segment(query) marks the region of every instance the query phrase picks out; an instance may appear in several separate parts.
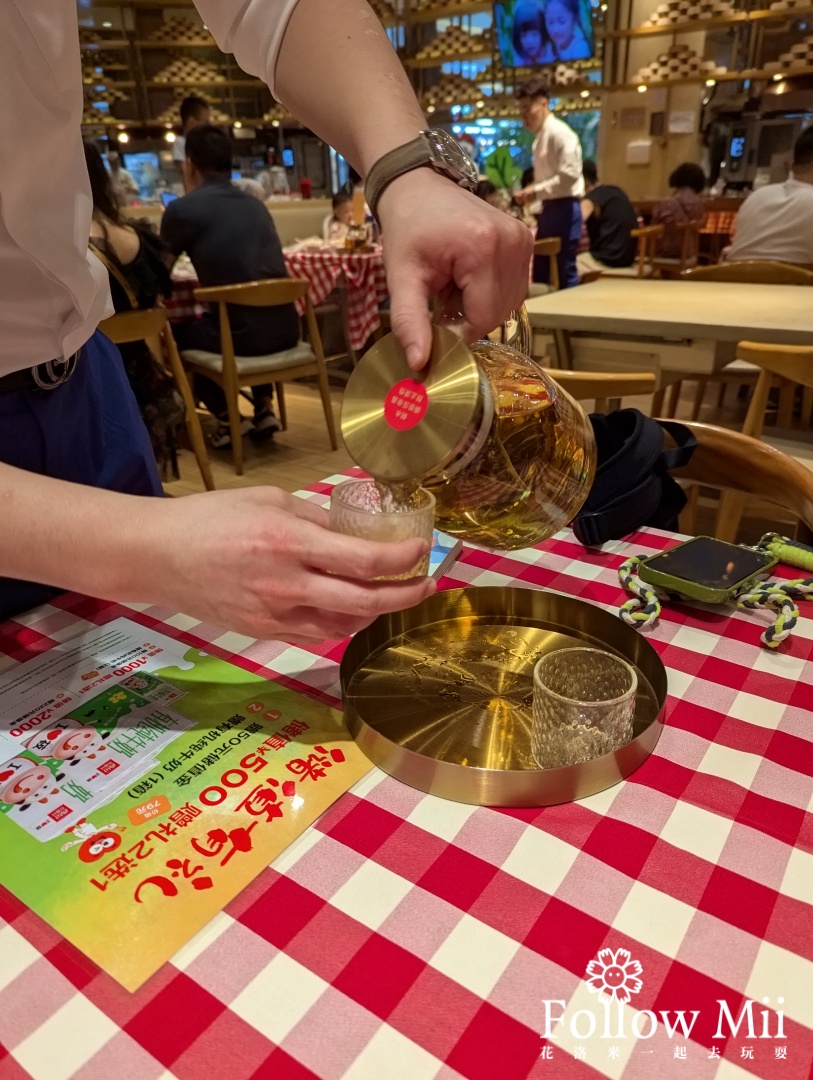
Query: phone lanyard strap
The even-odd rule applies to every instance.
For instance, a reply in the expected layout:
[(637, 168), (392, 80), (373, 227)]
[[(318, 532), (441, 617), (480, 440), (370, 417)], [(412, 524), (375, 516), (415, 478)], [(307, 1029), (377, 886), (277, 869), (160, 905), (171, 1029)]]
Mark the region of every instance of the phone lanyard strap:
[(813, 573), (813, 548), (774, 532), (764, 534), (757, 545), (757, 549), (768, 553), (777, 559), (780, 563)]
[[(777, 583), (762, 583), (743, 592), (737, 599), (737, 607), (743, 610), (769, 609), (777, 613), (774, 622), (761, 634), (760, 642), (767, 647), (775, 650), (790, 635), (799, 618), (799, 609), (796, 600), (813, 598), (813, 578)], [(658, 592), (638, 578), (637, 572), (645, 556), (636, 556), (625, 561), (619, 569), (619, 579), (625, 590), (634, 596), (619, 609), (619, 615), (628, 625), (641, 629), (656, 622), (663, 610)], [(813, 556), (813, 549), (806, 549), (809, 553)]]
[(641, 628), (655, 623), (661, 614), (662, 606), (657, 592), (638, 578), (637, 571), (646, 556), (635, 556), (625, 561), (619, 569), (619, 579), (625, 590), (633, 594), (633, 598), (625, 603), (619, 610), (620, 618), (633, 628)]
[(761, 636), (761, 642), (769, 648), (776, 648), (790, 635), (799, 618), (799, 610), (796, 600), (810, 598), (813, 594), (813, 577), (775, 584), (762, 584), (738, 597), (737, 606), (744, 610), (766, 608), (774, 610), (777, 614), (775, 621)]

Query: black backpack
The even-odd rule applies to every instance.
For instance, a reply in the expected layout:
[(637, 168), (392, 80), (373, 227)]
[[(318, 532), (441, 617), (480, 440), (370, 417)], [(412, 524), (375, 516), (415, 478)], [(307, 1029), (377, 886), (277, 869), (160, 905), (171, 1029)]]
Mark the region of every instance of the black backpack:
[[(597, 445), (597, 468), (591, 492), (572, 525), (577, 539), (586, 546), (598, 545), (612, 539), (619, 539), (644, 525), (672, 531), (677, 531), (679, 514), (687, 502), (685, 492), (667, 471), (687, 464), (697, 444), (695, 435), (681, 423), (653, 420), (636, 409), (624, 409), (605, 414), (590, 414)], [(664, 430), (668, 432), (676, 444), (674, 448), (663, 450)]]

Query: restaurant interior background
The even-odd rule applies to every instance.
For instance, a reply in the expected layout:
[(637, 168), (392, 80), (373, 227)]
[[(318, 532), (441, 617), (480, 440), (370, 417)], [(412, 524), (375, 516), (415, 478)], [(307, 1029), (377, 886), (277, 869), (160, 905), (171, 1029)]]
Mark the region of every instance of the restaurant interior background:
[[(595, 57), (548, 66), (555, 108), (581, 135), (585, 157), (596, 157), (601, 175), (625, 188), (633, 199), (648, 200), (665, 194), (670, 171), (683, 160), (701, 161), (717, 195), (738, 200), (753, 187), (785, 178), (794, 138), (813, 114), (813, 7), (800, 0), (666, 0), (589, 0), (595, 43)], [(192, 93), (211, 101), (214, 121), (232, 128), (236, 171), (249, 178), (264, 168), (266, 151), (272, 147), (294, 194), (307, 176), (315, 196), (330, 194), (347, 180), (347, 164), (274, 101), (263, 84), (240, 70), (231, 56), (220, 53), (191, 3), (166, 5), (147, 0), (98, 4), (80, 0), (79, 9), (85, 91), (84, 134), (100, 139), (100, 149), (117, 146), (140, 186), (141, 202), (160, 202), (161, 191), (178, 181), (171, 164), (180, 100)], [(473, 136), (480, 171), (502, 186), (518, 185), (522, 171), (530, 164), (530, 139), (520, 123), (513, 94), (532, 69), (505, 65), (506, 49), (500, 50), (492, 0), (461, 0), (455, 3), (414, 0), (372, 0), (434, 126)]]

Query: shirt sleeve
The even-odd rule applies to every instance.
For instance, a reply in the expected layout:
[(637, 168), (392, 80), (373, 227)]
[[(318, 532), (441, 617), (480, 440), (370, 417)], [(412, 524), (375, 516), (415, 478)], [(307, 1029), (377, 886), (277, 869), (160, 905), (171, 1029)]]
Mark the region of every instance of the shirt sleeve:
[(260, 77), (274, 94), (275, 73), (278, 54), (287, 25), (298, 0), (195, 0), (197, 8), (222, 51), (233, 54), (241, 68), (248, 73)]
[(550, 158), (550, 166), (553, 174), (548, 179), (538, 182), (535, 186), (536, 192), (543, 197), (548, 196), (559, 189), (564, 177), (574, 185), (582, 178), (582, 160), (578, 138), (573, 132), (573, 139), (558, 132), (552, 134), (548, 142), (547, 151)]
[(177, 257), (185, 250), (187, 240), (183, 217), (174, 203), (170, 203), (166, 208), (161, 219), (160, 235), (161, 239), (173, 255)]

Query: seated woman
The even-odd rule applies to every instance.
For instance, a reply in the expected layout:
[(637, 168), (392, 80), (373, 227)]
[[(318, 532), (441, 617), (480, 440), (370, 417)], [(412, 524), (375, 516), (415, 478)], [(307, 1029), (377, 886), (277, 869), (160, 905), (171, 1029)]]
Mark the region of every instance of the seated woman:
[[(151, 308), (170, 295), (172, 288), (165, 247), (147, 224), (127, 221), (122, 217), (109, 174), (98, 150), (91, 142), (85, 142), (84, 146), (94, 208), (90, 236), (90, 245), (108, 269), (112, 299), (116, 312)], [(165, 480), (171, 462), (174, 476), (178, 477), (174, 428), (184, 417), (183, 401), (171, 378), (152, 354), (145, 342), (135, 342), (119, 346), (126, 372), (150, 436), (157, 463)]]
[(706, 212), (706, 200), (702, 194), (706, 185), (706, 177), (701, 167), (694, 163), (683, 163), (674, 170), (669, 178), (669, 185), (673, 190), (671, 195), (655, 203), (652, 215), (652, 224), (662, 224), (666, 229), (658, 242), (656, 256), (662, 258), (681, 259), (683, 245), (683, 233), (677, 226), (703, 219)]

